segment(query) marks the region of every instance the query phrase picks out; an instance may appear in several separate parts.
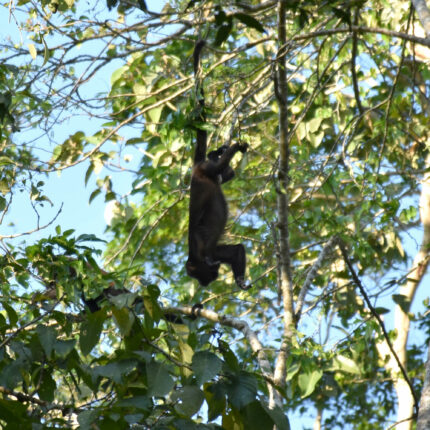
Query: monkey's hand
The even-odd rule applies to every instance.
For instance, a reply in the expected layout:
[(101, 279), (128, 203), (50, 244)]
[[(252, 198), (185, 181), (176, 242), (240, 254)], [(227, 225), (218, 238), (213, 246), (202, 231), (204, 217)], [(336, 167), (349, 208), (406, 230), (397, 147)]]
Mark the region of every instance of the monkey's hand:
[(238, 150), (243, 153), (245, 153), (247, 150), (249, 145), (246, 143), (242, 143), (244, 144), (237, 144), (238, 146)]

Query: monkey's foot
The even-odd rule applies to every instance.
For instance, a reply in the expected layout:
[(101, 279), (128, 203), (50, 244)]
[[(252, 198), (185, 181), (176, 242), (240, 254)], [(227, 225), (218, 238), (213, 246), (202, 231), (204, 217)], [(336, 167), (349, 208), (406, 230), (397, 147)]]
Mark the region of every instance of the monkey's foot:
[(192, 312), (191, 319), (195, 320), (198, 317), (196, 316), (200, 316), (200, 312), (203, 308), (203, 305), (201, 303), (197, 303), (192, 306)]
[(252, 285), (251, 284), (247, 285), (245, 282), (244, 277), (240, 276), (235, 278), (236, 283), (239, 288), (245, 291), (251, 288)]

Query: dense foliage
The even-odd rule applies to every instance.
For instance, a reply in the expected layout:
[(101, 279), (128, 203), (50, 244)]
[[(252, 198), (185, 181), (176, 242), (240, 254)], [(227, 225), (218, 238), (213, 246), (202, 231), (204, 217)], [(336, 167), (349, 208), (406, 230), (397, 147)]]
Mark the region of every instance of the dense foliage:
[[(0, 424), (4, 429), (85, 428), (216, 429), (282, 429), (299, 428), (300, 417), (316, 417), (321, 428), (381, 429), (396, 421), (398, 379), (406, 380), (397, 367), (398, 359), (408, 372), (406, 388), (419, 400), (429, 321), (426, 302), (410, 315), (412, 297), (398, 289), (407, 284), (411, 263), (419, 247), (421, 222), (418, 207), (420, 183), (427, 173), (429, 100), (426, 40), (415, 36), (418, 22), (411, 5), (403, 1), (286, 1), (287, 44), (280, 47), (278, 1), (166, 1), (162, 6), (142, 1), (109, 1), (87, 10), (87, 2), (68, 0), (33, 1), (6, 2), (0, 9), (21, 32), (20, 42), (3, 37), (0, 47), (0, 218), (2, 225), (0, 267)], [(244, 159), (234, 158), (236, 178), (224, 186), (231, 213), (224, 241), (245, 243), (251, 290), (239, 292), (227, 267), (216, 282), (204, 289), (186, 275), (188, 203), (197, 104), (192, 59), (195, 42), (202, 37), (209, 42), (202, 55), (202, 82), (206, 96), (210, 148), (234, 141), (248, 142), (250, 148)], [(84, 167), (89, 201), (104, 198), (114, 212), (103, 238), (64, 229), (57, 219), (62, 209), (58, 195), (47, 195), (46, 186), (60, 172)], [(410, 340), (404, 358), (400, 346), (389, 360), (381, 345), (395, 346), (396, 330), (388, 324), (386, 335), (380, 316), (397, 307), (421, 334)], [(280, 134), (279, 57), (286, 58), (288, 129), (287, 190), (280, 186), (278, 171), (283, 142)], [(294, 328), (288, 321), (281, 266), (282, 240), (287, 240), (295, 316)], [(25, 197), (30, 202), (35, 229), (9, 230), (15, 203)], [(261, 363), (274, 367), (285, 356), (286, 376), (278, 380)], [(288, 197), (288, 236), (280, 214), (279, 195)], [(92, 313), (82, 300), (103, 296), (100, 309)], [(193, 319), (189, 306), (197, 302), (210, 311)], [(114, 296), (102, 295), (107, 287), (125, 292)], [(125, 193), (122, 174), (133, 178)], [(269, 394), (275, 385), (282, 405)], [(261, 348), (253, 348), (252, 336), (258, 337)], [(427, 258), (419, 265), (425, 272)]]

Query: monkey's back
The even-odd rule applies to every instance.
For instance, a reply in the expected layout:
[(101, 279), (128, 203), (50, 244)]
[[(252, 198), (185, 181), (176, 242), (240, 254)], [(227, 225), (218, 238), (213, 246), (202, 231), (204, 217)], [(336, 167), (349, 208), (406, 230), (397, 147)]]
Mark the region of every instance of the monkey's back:
[(189, 212), (190, 218), (190, 225), (203, 230), (209, 229), (213, 236), (219, 237), (223, 231), (227, 221), (228, 209), (227, 204), (217, 177), (211, 178), (201, 172), (197, 165), (193, 172), (191, 183)]

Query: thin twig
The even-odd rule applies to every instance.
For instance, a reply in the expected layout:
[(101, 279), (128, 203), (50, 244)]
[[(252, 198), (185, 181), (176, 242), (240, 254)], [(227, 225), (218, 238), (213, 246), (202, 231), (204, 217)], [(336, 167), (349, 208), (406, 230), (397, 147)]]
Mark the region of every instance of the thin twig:
[[(359, 88), (356, 69), (356, 60), (358, 53), (358, 36), (357, 32), (353, 32), (353, 38), (351, 58), (351, 67), (352, 77), (354, 92), (358, 110), (361, 115), (363, 115), (364, 111), (361, 101), (360, 97)], [(358, 21), (359, 13), (359, 9), (357, 6), (354, 16), (354, 25), (357, 25)]]
[(301, 289), (296, 303), (295, 320), (299, 322), (305, 298), (310, 287), (316, 276), (318, 271), (322, 264), (324, 259), (330, 251), (332, 251), (338, 239), (334, 236), (328, 241), (321, 251), (317, 259), (307, 274), (306, 279)]
[(50, 222), (45, 225), (41, 227), (40, 226), (35, 228), (35, 229), (25, 232), (11, 235), (0, 235), (0, 240), (7, 239), (11, 239), (28, 235), (30, 235), (41, 230), (45, 229), (55, 222), (55, 221), (62, 211), (63, 206), (63, 202), (60, 207), (60, 208), (55, 216)]
[(391, 352), (402, 374), (404, 379), (408, 385), (412, 396), (414, 400), (414, 404), (415, 414), (418, 415), (418, 409), (419, 411), (418, 403), (419, 403), (411, 381), (396, 352), (393, 346), (385, 327), (385, 325), (380, 316), (370, 301), (365, 289), (357, 275), (354, 269), (350, 260), (344, 243), (340, 240), (338, 240), (338, 244), (342, 254), (344, 260), (351, 274), (352, 279), (356, 285), (359, 289), (363, 297), (373, 316), (377, 321), (382, 331), (383, 336), (388, 345)]

